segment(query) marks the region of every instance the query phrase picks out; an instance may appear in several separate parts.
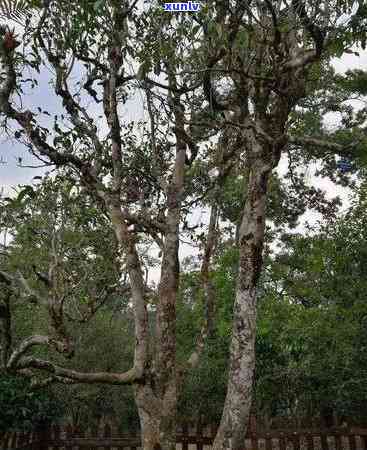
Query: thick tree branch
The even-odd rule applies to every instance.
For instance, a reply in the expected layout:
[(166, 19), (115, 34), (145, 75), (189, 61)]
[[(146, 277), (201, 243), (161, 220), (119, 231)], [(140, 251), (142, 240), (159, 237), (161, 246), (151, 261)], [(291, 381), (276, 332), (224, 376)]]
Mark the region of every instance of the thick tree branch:
[(313, 39), (315, 44), (315, 53), (316, 59), (320, 57), (322, 52), (325, 38), (325, 34), (322, 31), (316, 24), (308, 15), (306, 9), (304, 1), (300, 0), (292, 0), (292, 6), (294, 10), (300, 19), (302, 23), (305, 28), (309, 33)]
[(31, 348), (35, 346), (44, 345), (50, 345), (50, 338), (47, 336), (38, 335), (34, 335), (22, 341), (18, 346), (12, 353), (8, 361), (7, 362), (6, 366), (8, 370), (13, 370), (17, 368), (17, 365), (22, 356)]
[(11, 275), (3, 271), (0, 271), (0, 281), (6, 282), (7, 286), (8, 284), (14, 292), (18, 287), (18, 286), (22, 287), (27, 294), (30, 302), (47, 306), (48, 302), (47, 299), (30, 287), (29, 283), (25, 279), (22, 274), (18, 271), (16, 275)]
[(177, 82), (173, 67), (171, 67), (169, 62), (166, 63), (169, 84), (172, 88), (169, 94), (169, 103), (173, 113), (174, 129), (176, 141), (176, 152), (172, 177), (167, 187), (167, 198), (166, 231), (164, 237), (164, 242), (159, 286), (158, 290), (159, 300), (157, 308), (156, 323), (157, 336), (156, 341), (156, 366), (159, 389), (168, 396), (173, 408), (176, 404), (177, 396), (176, 377), (176, 305), (179, 281), (179, 228), (181, 216), (185, 177), (186, 145), (182, 137), (184, 126), (185, 111), (180, 96), (177, 92)]
[[(128, 23), (126, 19), (129, 13), (130, 8), (124, 9), (122, 3), (111, 1), (113, 15), (112, 20), (113, 24), (111, 33), (109, 37), (108, 52), (108, 58), (109, 66), (108, 77), (103, 84), (103, 99), (104, 113), (110, 130), (111, 146), (111, 156), (113, 168), (113, 193), (120, 193), (122, 186), (124, 174), (123, 175), (122, 154), (121, 127), (118, 112), (118, 101), (117, 96), (119, 84), (119, 73), (124, 61), (123, 54), (123, 50), (126, 45), (126, 39)], [(134, 3), (131, 8), (134, 8)]]
[(112, 222), (118, 242), (125, 254), (126, 258), (126, 267), (129, 277), (131, 288), (132, 301), (134, 306), (135, 335), (136, 341), (134, 357), (134, 368), (137, 377), (143, 377), (147, 366), (149, 353), (149, 342), (148, 317), (146, 305), (145, 284), (141, 268), (141, 264), (133, 235), (129, 232), (127, 224), (121, 208), (119, 200), (111, 196), (105, 196), (106, 206)]
[(321, 138), (315, 137), (306, 137), (288, 136), (288, 142), (295, 145), (300, 146), (310, 146), (325, 150), (327, 150), (337, 154), (346, 155), (350, 155), (352, 152), (349, 150), (356, 144), (351, 144), (348, 146), (343, 145), (336, 142), (332, 142), (331, 140), (326, 140)]
[(78, 383), (78, 382), (71, 379), (58, 376), (52, 376), (42, 379), (35, 379), (33, 376), (33, 372), (32, 374), (32, 381), (30, 387), (31, 390), (43, 389), (47, 387), (56, 383), (67, 384), (69, 385), (73, 384), (73, 385)]
[(132, 384), (142, 380), (141, 375), (138, 375), (135, 369), (131, 369), (123, 373), (98, 372), (94, 373), (88, 373), (80, 372), (70, 369), (64, 368), (45, 360), (29, 357), (24, 357), (17, 363), (17, 369), (32, 368), (48, 372), (57, 377), (72, 380), (77, 382), (93, 384), (93, 383), (112, 384), (118, 385), (127, 384)]
[(290, 61), (286, 62), (283, 66), (285, 70), (294, 70), (299, 68), (304, 67), (313, 62), (315, 62), (318, 58), (316, 50), (304, 50), (306, 51), (301, 51), (297, 56), (293, 57)]
[(293, 55), (292, 59), (285, 63), (283, 66), (285, 70), (293, 70), (304, 67), (320, 59), (325, 45), (325, 37), (326, 35), (324, 31), (320, 29), (308, 15), (306, 10), (305, 3), (301, 0), (292, 0), (292, 7), (294, 12), (299, 18), (304, 28), (311, 36), (314, 42), (315, 48), (306, 50), (298, 50), (297, 55)]

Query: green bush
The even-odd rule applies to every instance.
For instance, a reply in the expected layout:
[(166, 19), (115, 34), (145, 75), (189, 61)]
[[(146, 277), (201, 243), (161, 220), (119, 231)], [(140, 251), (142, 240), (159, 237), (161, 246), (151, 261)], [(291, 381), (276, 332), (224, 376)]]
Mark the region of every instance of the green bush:
[(11, 431), (28, 431), (36, 429), (41, 426), (48, 425), (52, 423), (62, 415), (63, 409), (61, 404), (57, 401), (49, 390), (31, 390), (30, 381), (19, 376), (5, 375), (0, 375), (0, 432)]

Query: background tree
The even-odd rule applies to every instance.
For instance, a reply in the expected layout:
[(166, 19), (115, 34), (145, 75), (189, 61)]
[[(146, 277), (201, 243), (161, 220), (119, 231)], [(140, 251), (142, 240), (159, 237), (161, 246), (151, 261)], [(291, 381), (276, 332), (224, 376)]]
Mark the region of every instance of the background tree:
[(18, 376), (7, 376), (1, 375), (0, 380), (1, 391), (0, 392), (0, 404), (3, 412), (0, 421), (0, 438), (3, 433), (14, 431), (32, 431), (45, 424), (49, 426), (63, 414), (63, 404), (50, 392), (42, 390), (31, 390), (30, 381)]
[[(351, 34), (344, 35), (344, 29), (338, 27), (337, 20), (341, 13), (350, 11), (350, 5), (340, 2), (333, 4), (333, 13), (329, 8), (330, 4), (321, 5), (311, 2), (293, 1), (289, 5), (282, 2), (262, 2), (248, 3), (214, 2), (214, 9), (202, 8), (202, 16), (198, 20), (203, 32), (203, 51), (207, 68), (203, 81), (203, 89), (209, 104), (214, 111), (223, 113), (223, 122), (232, 125), (234, 137), (226, 142), (233, 153), (238, 152), (246, 162), (247, 194), (238, 225), (239, 267), (233, 321), (228, 389), (221, 423), (213, 448), (241, 448), (245, 435), (245, 428), (250, 408), (255, 358), (256, 295), (259, 278), (261, 274), (267, 199), (272, 170), (278, 165), (281, 156), (292, 144), (300, 146), (311, 142), (323, 151), (342, 152), (345, 147), (329, 141), (318, 140), (314, 137), (297, 135), (291, 120), (292, 116), (315, 91), (316, 86), (321, 77), (316, 71), (329, 61), (336, 46), (341, 53), (352, 44)], [(362, 4), (357, 20), (365, 20)], [(361, 37), (355, 35), (355, 42)]]

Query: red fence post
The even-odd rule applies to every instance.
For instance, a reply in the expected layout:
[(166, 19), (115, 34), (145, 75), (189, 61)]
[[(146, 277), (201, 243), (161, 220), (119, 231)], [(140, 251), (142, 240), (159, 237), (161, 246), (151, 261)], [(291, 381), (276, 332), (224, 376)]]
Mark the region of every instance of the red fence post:
[(286, 450), (286, 438), (284, 434), (285, 433), (281, 433), (279, 439), (279, 449), (282, 450)]
[(203, 450), (203, 442), (202, 438), (203, 436), (203, 430), (201, 420), (199, 420), (199, 421), (197, 424), (197, 450)]
[(356, 438), (355, 440), (356, 436), (351, 434), (348, 436), (349, 442), (349, 449), (352, 450), (356, 450)]
[[(107, 422), (104, 427), (103, 433), (103, 437), (108, 439), (112, 437), (112, 432), (111, 427)], [(101, 448), (104, 448), (106, 450), (108, 450), (107, 446), (103, 447)], [(110, 449), (113, 447), (109, 447)]]
[(73, 447), (70, 441), (73, 437), (73, 429), (71, 425), (72, 424), (68, 424), (66, 428), (66, 442), (65, 449), (68, 450), (72, 450), (73, 448)]
[[(306, 439), (307, 445), (307, 449), (310, 450), (314, 450), (314, 442), (313, 435), (311, 433), (307, 433)], [(338, 450), (337, 448), (336, 450)]]
[(321, 435), (321, 446), (322, 450), (328, 450), (328, 447), (327, 434), (324, 433), (326, 432), (322, 432)]
[(296, 432), (294, 432), (293, 439), (293, 449), (296, 450), (300, 450), (300, 440), (301, 436)]
[(254, 435), (258, 434), (257, 433), (257, 418), (255, 413), (251, 413), (249, 417), (249, 434)]
[(188, 425), (186, 421), (182, 426), (182, 450), (188, 450)]
[[(258, 450), (258, 437), (256, 433), (252, 433), (252, 431), (250, 435), (251, 437), (251, 442), (252, 450)], [(244, 442), (243, 448), (245, 449), (245, 447), (246, 443)]]
[(270, 435), (267, 433), (266, 432), (265, 439), (265, 450), (272, 450), (272, 439), (271, 435)]
[(217, 424), (213, 423), (210, 426), (210, 435), (212, 439), (213, 442), (213, 444), (217, 433), (217, 431), (219, 427)]
[(47, 427), (45, 426), (43, 426), (38, 429), (38, 434), (39, 450), (48, 450), (48, 437), (49, 431)]

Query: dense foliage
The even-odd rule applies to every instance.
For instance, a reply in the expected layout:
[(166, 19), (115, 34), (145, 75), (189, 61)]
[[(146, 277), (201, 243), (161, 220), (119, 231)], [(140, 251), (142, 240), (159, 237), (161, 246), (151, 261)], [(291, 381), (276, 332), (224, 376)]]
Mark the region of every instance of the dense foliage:
[[(352, 416), (357, 420), (366, 416), (366, 363), (363, 349), (367, 347), (366, 321), (367, 311), (365, 295), (367, 242), (366, 190), (363, 185), (357, 192), (349, 210), (337, 220), (324, 221), (303, 234), (281, 234), (281, 249), (274, 253), (269, 245), (258, 312), (256, 387), (256, 407), (258, 415), (272, 417), (281, 415), (300, 416), (313, 416), (329, 406), (340, 415)], [(36, 263), (39, 270), (47, 266), (47, 236), (51, 236), (56, 216), (72, 208), (59, 232), (59, 245), (73, 254), (72, 262), (81, 269), (80, 262), (97, 276), (100, 270), (112, 269), (98, 266), (99, 256), (90, 258), (92, 245), (95, 252), (106, 251), (102, 237), (110, 231), (90, 206), (79, 203), (76, 192), (73, 203), (69, 202), (70, 189), (57, 179), (46, 179), (38, 186), (21, 190), (14, 199), (3, 199), (3, 218), (14, 237), (6, 264), (19, 269)], [(238, 256), (238, 252), (230, 239), (219, 248), (211, 277), (216, 290), (216, 325), (198, 367), (186, 378), (179, 403), (179, 419), (198, 418), (218, 422), (225, 395), (229, 345)], [(66, 404), (65, 414), (81, 427), (96, 423), (103, 417), (117, 417), (117, 425), (124, 431), (138, 427), (136, 410), (131, 391), (121, 392), (118, 388), (106, 386), (60, 386), (53, 389), (54, 397), (29, 391), (29, 383), (16, 378), (2, 378), (2, 403), (12, 405), (3, 417), (4, 427), (16, 426), (23, 428), (33, 426), (53, 411), (54, 399)], [(132, 330), (128, 305), (119, 299), (110, 298), (108, 303), (97, 308), (93, 320), (84, 324), (79, 319), (69, 327), (78, 341), (81, 349), (70, 364), (84, 369), (117, 370), (122, 359), (127, 367), (133, 351)], [(181, 281), (177, 326), (179, 360), (184, 360), (190, 352), (201, 324), (204, 300), (200, 277), (193, 260), (188, 260)], [(45, 318), (40, 310), (38, 317), (30, 316), (26, 305), (17, 305), (15, 326), (18, 339), (42, 328)], [(90, 219), (94, 224), (88, 234), (79, 235)], [(89, 253), (77, 253), (81, 245), (89, 247)], [(78, 317), (83, 315), (83, 302), (79, 302)], [(79, 287), (77, 295), (81, 296), (87, 285)], [(125, 333), (123, 349), (121, 345), (122, 329)], [(38, 235), (42, 240), (43, 246), (37, 244)], [(71, 273), (71, 264), (66, 268)]]
[[(307, 234), (283, 234), (282, 239), (282, 250), (268, 255), (266, 267), (262, 279), (262, 293), (259, 300), (256, 350), (257, 354), (255, 403), (258, 415), (272, 417), (285, 415), (293, 417), (316, 416), (330, 408), (340, 416), (346, 416), (357, 422), (367, 418), (366, 401), (367, 397), (365, 349), (367, 345), (366, 323), (367, 309), (365, 282), (366, 278), (364, 256), (367, 251), (367, 234), (364, 189), (361, 189), (352, 206), (339, 220), (321, 224), (308, 230)], [(190, 414), (194, 415), (198, 412), (206, 417), (215, 417), (218, 403), (223, 402), (225, 394), (225, 383), (231, 322), (231, 313), (234, 294), (237, 251), (230, 247), (219, 256), (217, 268), (213, 274), (217, 295), (217, 328), (202, 364), (187, 385), (185, 404), (191, 405)], [(209, 391), (213, 403), (199, 400), (193, 404), (191, 398), (201, 399), (200, 393)], [(185, 291), (193, 292), (193, 274), (185, 284)], [(183, 294), (182, 298), (189, 312), (190, 305)]]
[(32, 390), (30, 381), (18, 376), (4, 375), (0, 375), (0, 408), (1, 412), (0, 419), (0, 432), (13, 431), (32, 431), (43, 426), (48, 426), (64, 415), (63, 403), (50, 392), (43, 390)]

